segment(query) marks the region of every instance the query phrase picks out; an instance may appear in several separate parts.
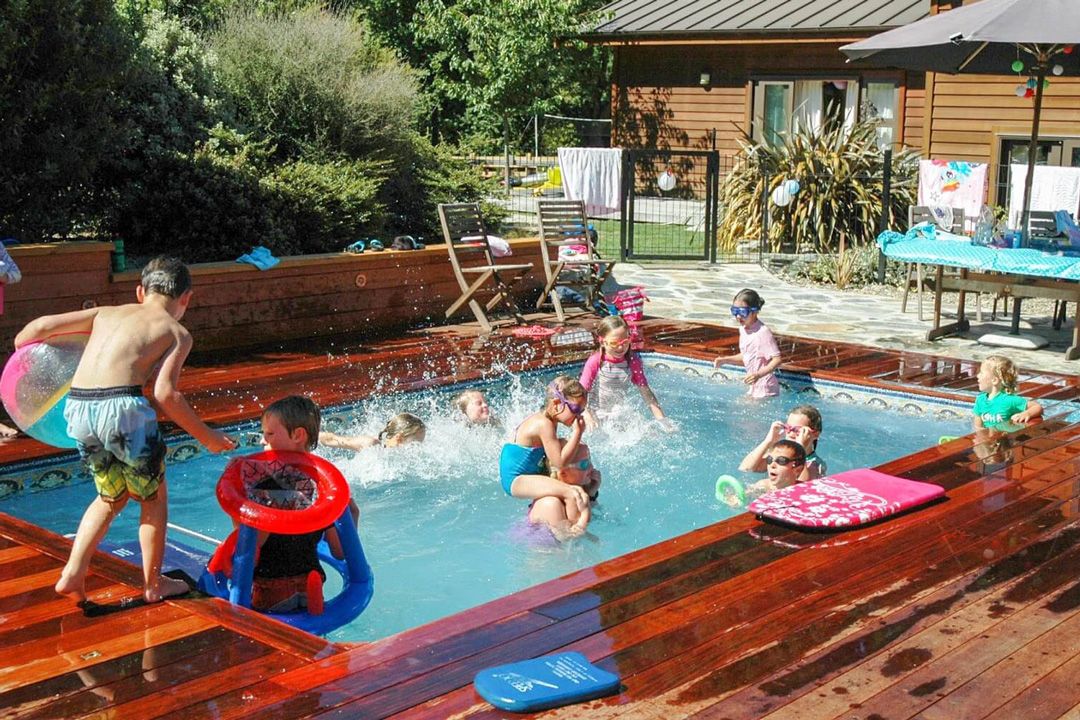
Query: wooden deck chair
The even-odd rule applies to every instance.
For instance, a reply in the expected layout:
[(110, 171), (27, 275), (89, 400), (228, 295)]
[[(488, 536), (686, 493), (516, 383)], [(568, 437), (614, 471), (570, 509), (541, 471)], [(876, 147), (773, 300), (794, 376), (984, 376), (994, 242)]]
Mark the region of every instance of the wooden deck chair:
[[(512, 296), (511, 288), (533, 268), (533, 263), (512, 264), (495, 262), (488, 241), (488, 233), (481, 215), (479, 203), (439, 204), (438, 211), (449, 258), (462, 294), (444, 312), (448, 320), (467, 304), (485, 332), (491, 332), (492, 326), (487, 315), (501, 305), (520, 323), (526, 322)], [(476, 296), (492, 291), (492, 296), (482, 305)]]
[[(602, 296), (601, 286), (610, 274), (615, 263), (601, 258), (595, 243), (590, 240), (584, 202), (559, 199), (538, 200), (541, 251), (545, 276), (545, 287), (537, 303), (538, 308), (547, 303), (553, 305), (558, 321), (566, 321), (562, 303), (557, 291), (558, 287), (567, 287), (581, 294), (586, 308), (591, 308)], [(560, 257), (560, 248), (576, 245), (586, 246), (587, 252), (572, 258)]]
[[(915, 290), (916, 288), (918, 320), (924, 320), (922, 296), (922, 290), (930, 276), (924, 274), (923, 265), (919, 263), (906, 263), (907, 269), (901, 304), (901, 313), (906, 312), (908, 298), (912, 283), (913, 272), (916, 277)], [(922, 222), (935, 222), (934, 216), (929, 206), (908, 206), (908, 229)], [(948, 231), (957, 234), (962, 234), (964, 229), (964, 212), (962, 208), (950, 208), (952, 212), (952, 223)], [(981, 304), (978, 308), (979, 319), (981, 320)]]

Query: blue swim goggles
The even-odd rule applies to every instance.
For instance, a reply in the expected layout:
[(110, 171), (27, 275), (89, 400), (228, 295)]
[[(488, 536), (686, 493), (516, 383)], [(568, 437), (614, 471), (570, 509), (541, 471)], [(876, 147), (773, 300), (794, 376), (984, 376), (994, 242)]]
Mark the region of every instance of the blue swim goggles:
[(592, 458), (588, 457), (578, 461), (577, 466), (581, 471), (589, 470), (592, 466), (591, 459)]
[(732, 316), (738, 318), (746, 318), (752, 313), (756, 313), (761, 309), (757, 307), (747, 307), (731, 306), (730, 311)]

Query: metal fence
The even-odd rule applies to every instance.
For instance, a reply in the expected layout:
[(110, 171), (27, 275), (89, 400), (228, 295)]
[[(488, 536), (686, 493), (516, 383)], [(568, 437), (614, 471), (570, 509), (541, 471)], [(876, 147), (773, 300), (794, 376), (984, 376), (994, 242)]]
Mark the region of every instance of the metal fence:
[[(720, 196), (722, 184), (735, 165), (736, 157), (714, 151), (630, 149), (623, 152), (621, 207), (610, 212), (590, 214), (590, 222), (598, 232), (601, 254), (626, 260), (677, 260), (719, 262), (762, 262), (773, 253), (790, 254), (813, 252), (818, 248), (798, 247), (788, 241), (776, 248), (769, 246), (769, 227), (783, 211), (772, 199), (770, 178), (761, 186), (766, 189), (761, 204), (762, 216), (740, 241), (720, 249), (716, 230), (725, 218)], [(486, 200), (505, 209), (502, 232), (510, 236), (532, 235), (538, 232), (537, 200), (545, 197), (562, 197), (562, 186), (553, 170), (558, 167), (558, 156), (530, 156), (467, 157), (485, 176), (498, 182), (500, 189)], [(887, 171), (883, 177), (873, 179), (888, 202), (890, 181)], [(807, 180), (805, 192), (813, 192), (814, 182)], [(885, 227), (884, 217), (878, 231)]]

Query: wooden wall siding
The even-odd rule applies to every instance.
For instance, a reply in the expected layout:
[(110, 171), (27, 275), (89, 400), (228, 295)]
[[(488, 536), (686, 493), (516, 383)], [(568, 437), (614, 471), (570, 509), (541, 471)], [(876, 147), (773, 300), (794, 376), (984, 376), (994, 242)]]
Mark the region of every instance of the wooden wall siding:
[[(896, 74), (860, 71), (847, 64), (837, 42), (745, 45), (632, 46), (616, 48), (613, 145), (705, 149), (711, 148), (710, 133), (716, 128), (716, 148), (723, 154), (735, 154), (739, 149), (738, 140), (749, 127), (751, 98), (746, 85), (751, 78), (844, 77), (877, 75), (894, 79)], [(923, 74), (915, 74), (907, 79), (911, 89), (904, 119), (904, 135), (922, 140)], [(698, 85), (700, 73), (710, 72), (711, 85), (704, 89)]]
[[(1030, 133), (1033, 113), (1032, 99), (1015, 97), (1014, 88), (1023, 80), (1014, 75), (991, 76), (934, 74), (930, 101), (930, 133), (928, 139), (928, 157), (983, 162), (996, 161), (999, 148), (995, 148), (995, 132), (1022, 136)], [(1040, 134), (1044, 136), (1080, 136), (1080, 78), (1053, 78), (1044, 95)]]
[[(357, 255), (339, 253), (283, 258), (277, 267), (265, 273), (249, 265), (228, 262), (191, 265), (196, 292), (183, 322), (195, 337), (198, 350), (217, 350), (267, 344), (298, 338), (370, 331), (373, 335), (409, 325), (444, 324), (444, 310), (460, 293), (443, 245), (435, 245), (420, 251), (387, 251)], [(139, 277), (137, 271), (110, 275), (110, 243), (61, 243), (12, 248), (12, 253), (23, 272), (23, 282), (6, 288), (5, 310), (0, 319), (0, 357), (4, 356), (19, 328), (37, 316), (79, 309), (88, 303), (115, 304), (133, 301)], [(536, 269), (518, 287), (522, 301), (535, 298), (543, 284), (537, 240), (512, 241), (515, 262), (533, 262)], [(473, 320), (467, 308), (455, 321)]]
[(925, 73), (906, 73), (906, 88), (902, 89), (903, 99), (903, 123), (901, 140), (908, 147), (921, 150), (924, 144), (924, 131), (926, 100)]

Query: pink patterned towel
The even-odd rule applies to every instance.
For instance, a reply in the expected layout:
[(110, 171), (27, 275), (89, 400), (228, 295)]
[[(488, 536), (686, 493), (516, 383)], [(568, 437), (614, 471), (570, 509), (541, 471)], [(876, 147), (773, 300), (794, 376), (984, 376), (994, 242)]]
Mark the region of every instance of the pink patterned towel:
[(855, 469), (781, 489), (758, 498), (749, 505), (749, 511), (762, 517), (797, 526), (815, 528), (846, 528), (866, 524), (942, 497), (945, 492), (941, 486), (892, 476), (870, 469)]

